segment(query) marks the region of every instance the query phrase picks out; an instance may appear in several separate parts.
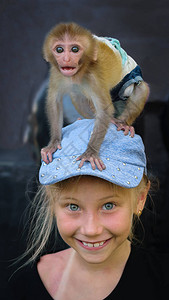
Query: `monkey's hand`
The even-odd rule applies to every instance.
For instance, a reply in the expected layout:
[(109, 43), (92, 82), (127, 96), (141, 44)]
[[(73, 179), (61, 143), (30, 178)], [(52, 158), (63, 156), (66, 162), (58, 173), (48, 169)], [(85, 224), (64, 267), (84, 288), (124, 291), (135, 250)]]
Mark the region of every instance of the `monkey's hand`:
[(41, 149), (41, 156), (43, 161), (47, 164), (50, 164), (48, 163), (52, 162), (52, 155), (58, 148), (59, 150), (62, 149), (60, 142), (56, 142), (54, 143), (49, 143), (49, 145), (44, 148)]
[(128, 125), (124, 122), (114, 118), (114, 119), (111, 120), (111, 123), (115, 124), (117, 128), (118, 131), (122, 130), (124, 131), (124, 135), (128, 135), (130, 131), (130, 136), (133, 137), (134, 137), (135, 133), (135, 130), (133, 126), (130, 126)]
[(101, 171), (106, 168), (106, 167), (103, 162), (99, 157), (93, 150), (89, 148), (90, 149), (88, 149), (81, 155), (76, 159), (77, 161), (81, 160), (80, 165), (79, 163), (79, 167), (80, 169), (83, 165), (85, 161), (89, 161), (93, 170), (95, 170), (97, 165), (97, 168)]

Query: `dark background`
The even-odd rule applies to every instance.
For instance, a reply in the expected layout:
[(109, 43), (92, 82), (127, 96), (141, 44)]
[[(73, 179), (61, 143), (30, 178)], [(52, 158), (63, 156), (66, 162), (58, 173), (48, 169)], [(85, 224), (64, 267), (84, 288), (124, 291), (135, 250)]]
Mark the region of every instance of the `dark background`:
[[(24, 213), (36, 189), (37, 175), (39, 164), (39, 148), (34, 146), (46, 144), (47, 129), (43, 127), (44, 114), (43, 110), (46, 80), (48, 76), (48, 66), (43, 59), (41, 50), (45, 35), (57, 22), (74, 21), (87, 28), (97, 35), (114, 37), (120, 40), (122, 47), (135, 59), (142, 69), (144, 79), (150, 85), (151, 93), (143, 113), (136, 123), (136, 131), (142, 135), (145, 144), (149, 169), (151, 173), (159, 178), (160, 188), (153, 196), (153, 205), (148, 204), (148, 208), (143, 214), (142, 218), (145, 223), (145, 243), (147, 247), (163, 252), (169, 250), (169, 223), (168, 219), (169, 201), (169, 101), (169, 7), (168, 0), (157, 1), (153, 0), (111, 0), (81, 0), (48, 0), (0, 0), (0, 7), (0, 129), (0, 201), (1, 205), (0, 212), (0, 232), (1, 236), (0, 253), (0, 258), (2, 265), (0, 272), (2, 288), (0, 299), (8, 299), (6, 291), (6, 280), (11, 273), (10, 260), (22, 253), (26, 246), (25, 238), (26, 234), (23, 228), (25, 223)], [(68, 103), (65, 107), (65, 123), (72, 122), (77, 116)], [(37, 128), (41, 129), (38, 139), (35, 133)]]

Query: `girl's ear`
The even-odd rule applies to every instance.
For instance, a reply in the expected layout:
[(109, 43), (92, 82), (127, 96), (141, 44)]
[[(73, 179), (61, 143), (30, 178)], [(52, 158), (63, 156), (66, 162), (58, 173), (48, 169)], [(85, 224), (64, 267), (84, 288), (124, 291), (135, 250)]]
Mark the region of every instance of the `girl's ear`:
[(149, 180), (145, 188), (144, 187), (144, 191), (143, 189), (138, 196), (137, 204), (136, 213), (139, 217), (140, 216), (142, 211), (144, 208), (146, 201), (148, 192), (150, 188), (150, 182)]

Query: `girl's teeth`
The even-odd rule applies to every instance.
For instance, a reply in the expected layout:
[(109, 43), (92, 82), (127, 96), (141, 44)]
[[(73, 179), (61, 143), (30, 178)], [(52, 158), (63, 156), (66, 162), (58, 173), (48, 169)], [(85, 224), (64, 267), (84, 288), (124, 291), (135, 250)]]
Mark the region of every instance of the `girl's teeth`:
[(91, 248), (91, 247), (95, 247), (95, 248), (103, 245), (105, 243), (103, 241), (99, 243), (90, 243), (82, 242), (84, 246), (87, 246)]
[(83, 245), (88, 246), (88, 244), (84, 242), (83, 243), (82, 241)]
[(100, 245), (101, 246), (105, 243), (103, 242), (101, 242)]
[(101, 245), (99, 243), (95, 243), (94, 246), (95, 247), (99, 247)]

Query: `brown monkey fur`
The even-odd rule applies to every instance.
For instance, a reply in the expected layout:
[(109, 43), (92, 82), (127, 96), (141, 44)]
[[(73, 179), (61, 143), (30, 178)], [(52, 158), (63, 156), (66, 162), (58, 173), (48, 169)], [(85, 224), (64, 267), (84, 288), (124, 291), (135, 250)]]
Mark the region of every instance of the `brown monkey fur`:
[[(62, 99), (64, 94), (69, 94), (75, 107), (80, 114), (86, 118), (95, 118), (95, 122), (94, 129), (86, 150), (77, 160), (81, 160), (79, 167), (82, 167), (84, 161), (90, 161), (92, 168), (95, 169), (95, 164), (100, 171), (106, 167), (98, 156), (100, 147), (108, 128), (110, 121), (114, 122), (118, 128), (124, 130), (128, 133), (131, 125), (142, 111), (149, 94), (149, 87), (143, 80), (139, 85), (135, 85), (130, 94), (127, 101), (126, 107), (122, 114), (116, 119), (114, 119), (114, 106), (111, 98), (110, 91), (113, 88), (121, 81), (124, 76), (122, 66), (122, 60), (118, 51), (114, 51), (105, 43), (98, 39), (89, 31), (74, 23), (64, 23), (54, 27), (46, 37), (43, 48), (43, 52), (45, 60), (50, 63), (51, 67), (50, 74), (50, 80), (47, 101), (47, 113), (50, 126), (51, 139), (47, 147), (41, 150), (42, 159), (47, 163), (52, 162), (52, 153), (61, 148), (61, 131), (63, 124), (63, 116)], [(71, 58), (79, 55), (80, 59), (76, 59), (77, 72), (74, 68), (75, 74), (71, 75)], [(64, 61), (65, 57), (61, 52), (63, 58), (60, 64), (60, 55), (55, 51), (59, 44), (62, 48), (62, 42), (66, 58), (67, 66)], [(80, 45), (80, 53), (72, 54), (72, 50), (66, 50), (70, 43), (73, 45)], [(69, 75), (62, 74), (62, 71), (69, 72), (70, 71)], [(64, 64), (63, 69), (59, 66)], [(68, 57), (70, 52), (72, 56)]]

